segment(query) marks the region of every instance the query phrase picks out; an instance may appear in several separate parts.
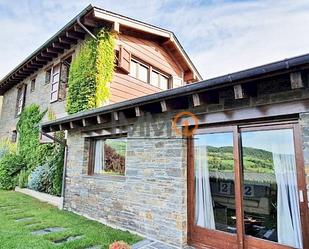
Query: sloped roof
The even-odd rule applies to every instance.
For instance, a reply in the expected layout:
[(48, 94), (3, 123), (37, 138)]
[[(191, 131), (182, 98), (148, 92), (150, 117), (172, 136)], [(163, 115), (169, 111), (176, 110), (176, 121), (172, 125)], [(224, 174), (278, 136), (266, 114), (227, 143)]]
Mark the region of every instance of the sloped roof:
[(113, 104), (90, 110), (84, 111), (51, 121), (46, 122), (41, 125), (42, 131), (46, 132), (55, 131), (63, 129), (71, 129), (70, 124), (76, 122), (80, 122), (83, 120), (91, 120), (92, 125), (99, 123), (94, 120), (101, 116), (107, 116), (114, 112), (127, 112), (136, 108), (148, 106), (148, 110), (150, 106), (160, 106), (160, 102), (165, 101), (173, 101), (178, 103), (189, 102), (193, 94), (201, 94), (212, 90), (235, 85), (241, 83), (250, 82), (255, 79), (259, 79), (263, 77), (268, 77), (272, 75), (277, 75), (284, 74), (309, 67), (309, 54), (305, 54), (300, 56), (290, 58), (260, 66), (210, 79), (168, 90), (129, 100)]
[(118, 14), (90, 5), (84, 9), (61, 29), (41, 46), (31, 54), (4, 77), (0, 82), (0, 95), (12, 87), (25, 79), (47, 64), (55, 58), (62, 54), (64, 50), (70, 48), (73, 44), (77, 44), (78, 40), (83, 39), (87, 33), (79, 24), (79, 20), (85, 27), (91, 31), (97, 27), (106, 25), (107, 26), (112, 27), (116, 24), (123, 29), (131, 29), (158, 37), (165, 41), (165, 46), (170, 49), (173, 49), (173, 53), (182, 64), (186, 66), (196, 80), (202, 80), (201, 76), (179, 42), (173, 32), (130, 18)]

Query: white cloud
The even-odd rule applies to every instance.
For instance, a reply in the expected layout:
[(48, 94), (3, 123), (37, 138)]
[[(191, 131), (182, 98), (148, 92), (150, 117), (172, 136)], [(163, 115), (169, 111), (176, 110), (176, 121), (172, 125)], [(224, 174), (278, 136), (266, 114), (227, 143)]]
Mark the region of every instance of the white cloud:
[[(250, 1), (207, 1), (147, 0), (124, 1), (109, 0), (105, 1), (95, 0), (93, 4), (103, 8), (172, 30), (177, 36), (197, 67), (205, 78), (209, 78), (297, 55), (309, 52), (309, 26), (305, 24), (309, 23), (309, 1), (276, 0)], [(0, 35), (0, 79), (63, 26), (87, 5), (88, 1), (83, 0), (71, 1), (50, 0), (40, 1), (10, 1), (0, 0), (0, 24), (2, 28)]]

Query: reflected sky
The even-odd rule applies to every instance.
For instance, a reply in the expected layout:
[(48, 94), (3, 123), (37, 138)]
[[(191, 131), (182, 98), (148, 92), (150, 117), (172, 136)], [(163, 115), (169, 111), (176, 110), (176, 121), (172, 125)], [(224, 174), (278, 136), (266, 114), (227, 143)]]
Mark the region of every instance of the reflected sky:
[[(271, 152), (285, 154), (294, 154), (293, 129), (283, 129), (281, 130), (255, 131), (245, 132), (241, 133), (243, 147), (249, 147), (253, 148), (266, 150)], [(233, 144), (233, 135), (230, 131), (225, 133), (201, 134), (195, 136), (195, 142), (196, 146), (202, 146), (204, 145), (217, 147), (232, 146)]]

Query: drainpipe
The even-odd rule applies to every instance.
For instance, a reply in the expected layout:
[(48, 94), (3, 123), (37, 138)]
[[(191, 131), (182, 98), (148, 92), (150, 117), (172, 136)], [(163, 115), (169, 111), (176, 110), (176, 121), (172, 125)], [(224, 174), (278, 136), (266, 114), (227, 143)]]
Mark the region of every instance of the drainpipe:
[(85, 30), (90, 36), (97, 40), (97, 37), (89, 30), (81, 23), (80, 18), (79, 16), (77, 19), (77, 22), (81, 28)]
[(48, 138), (52, 139), (53, 141), (58, 143), (64, 146), (65, 150), (64, 155), (64, 163), (63, 168), (62, 183), (61, 196), (62, 200), (61, 207), (59, 208), (63, 209), (64, 207), (65, 188), (65, 181), (66, 173), (67, 163), (68, 147), (66, 143), (66, 142), (63, 141), (50, 135), (46, 133), (41, 130), (40, 133)]

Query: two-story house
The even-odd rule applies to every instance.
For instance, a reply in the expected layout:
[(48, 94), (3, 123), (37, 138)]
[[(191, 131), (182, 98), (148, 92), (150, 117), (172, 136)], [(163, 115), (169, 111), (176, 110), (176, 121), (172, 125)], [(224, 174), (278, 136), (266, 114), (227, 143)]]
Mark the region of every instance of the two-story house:
[(3, 97), (2, 109), (0, 123), (0, 138), (5, 137), (16, 139), (16, 123), (21, 112), (25, 106), (34, 103), (39, 104), (42, 110), (49, 109), (56, 118), (66, 116), (66, 98), (68, 75), (70, 65), (83, 40), (91, 35), (94, 29), (105, 27), (117, 33), (115, 50), (116, 56), (116, 65), (113, 79), (109, 85), (110, 97), (106, 104), (110, 104), (177, 87), (200, 80), (201, 76), (180, 44), (173, 32), (89, 5), (52, 37), (23, 61), (0, 81), (0, 93)]

